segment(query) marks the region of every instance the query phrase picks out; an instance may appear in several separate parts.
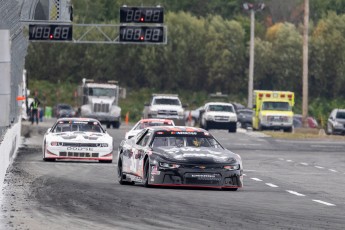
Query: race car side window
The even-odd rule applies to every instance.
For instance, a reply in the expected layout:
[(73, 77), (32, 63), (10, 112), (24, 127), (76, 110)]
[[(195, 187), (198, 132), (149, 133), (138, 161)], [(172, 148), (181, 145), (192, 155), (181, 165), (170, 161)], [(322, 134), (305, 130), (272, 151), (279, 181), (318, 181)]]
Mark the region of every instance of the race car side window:
[(138, 145), (140, 145), (140, 143), (148, 131), (147, 129), (143, 129), (143, 130), (139, 132), (136, 136), (137, 139), (136, 139), (135, 143)]
[(141, 146), (146, 146), (151, 136), (151, 132), (147, 132), (143, 137), (137, 144)]

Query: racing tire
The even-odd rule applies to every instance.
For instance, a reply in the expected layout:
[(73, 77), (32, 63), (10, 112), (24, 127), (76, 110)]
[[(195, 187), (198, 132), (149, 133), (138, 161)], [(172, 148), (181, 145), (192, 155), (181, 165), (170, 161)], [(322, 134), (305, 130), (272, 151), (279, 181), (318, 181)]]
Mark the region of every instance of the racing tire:
[(121, 158), (118, 163), (117, 169), (117, 173), (118, 181), (120, 185), (134, 185), (134, 182), (130, 182), (123, 180), (122, 162)]
[(144, 172), (143, 183), (144, 187), (150, 187), (149, 183), (150, 167), (150, 163), (148, 158), (145, 162), (144, 167)]
[(48, 162), (53, 162), (57, 159), (51, 158), (46, 158), (44, 155), (46, 154), (44, 154), (46, 150), (46, 145), (44, 142), (43, 158), (43, 161)]
[(112, 163), (112, 160), (99, 160), (99, 163)]

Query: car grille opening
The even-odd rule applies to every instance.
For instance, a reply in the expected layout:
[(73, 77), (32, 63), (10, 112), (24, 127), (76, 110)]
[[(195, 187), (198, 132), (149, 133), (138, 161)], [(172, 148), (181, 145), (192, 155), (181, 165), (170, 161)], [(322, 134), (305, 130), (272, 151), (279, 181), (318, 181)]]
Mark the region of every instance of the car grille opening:
[(157, 114), (160, 115), (167, 115), (174, 116), (178, 115), (177, 111), (173, 110), (158, 110)]
[(74, 157), (87, 158), (94, 157), (92, 158), (97, 158), (99, 157), (99, 153), (93, 153), (77, 152), (60, 152), (59, 155), (61, 157)]
[(97, 103), (95, 103), (93, 108), (94, 112), (103, 112), (108, 113), (109, 111), (109, 104)]
[(206, 173), (186, 173), (184, 177), (185, 183), (185, 184), (202, 185), (219, 185), (221, 184), (221, 180), (222, 178), (220, 174)]

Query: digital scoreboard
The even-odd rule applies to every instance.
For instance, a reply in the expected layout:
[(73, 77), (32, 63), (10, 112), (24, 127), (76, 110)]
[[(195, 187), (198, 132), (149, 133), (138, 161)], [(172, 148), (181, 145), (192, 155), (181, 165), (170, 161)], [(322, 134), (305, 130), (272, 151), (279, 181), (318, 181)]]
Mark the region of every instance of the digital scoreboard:
[(151, 23), (162, 24), (164, 21), (164, 8), (160, 7), (132, 7), (122, 6), (124, 7), (120, 7), (120, 23)]
[(37, 40), (42, 41), (47, 40), (47, 41), (51, 40), (58, 41), (71, 41), (72, 39), (72, 25), (64, 24), (66, 25), (60, 24), (30, 24), (29, 27), (29, 40)]
[(165, 31), (163, 26), (148, 26), (122, 25), (124, 26), (120, 26), (120, 33), (119, 40), (120, 42), (137, 43), (163, 43), (164, 41), (164, 35)]

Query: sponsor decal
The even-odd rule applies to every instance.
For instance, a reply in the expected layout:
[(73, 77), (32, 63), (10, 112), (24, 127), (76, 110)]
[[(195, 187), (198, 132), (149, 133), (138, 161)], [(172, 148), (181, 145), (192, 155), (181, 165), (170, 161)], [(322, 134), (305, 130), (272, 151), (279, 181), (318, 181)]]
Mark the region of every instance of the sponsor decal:
[(177, 132), (171, 132), (172, 134), (183, 135), (197, 135), (197, 132), (192, 132), (184, 131), (181, 131)]
[(67, 147), (67, 150), (73, 150), (76, 151), (74, 150), (81, 151), (93, 151), (93, 148), (87, 147)]
[(157, 165), (153, 166), (151, 168), (151, 175), (160, 175), (161, 172), (159, 170), (158, 172)]

